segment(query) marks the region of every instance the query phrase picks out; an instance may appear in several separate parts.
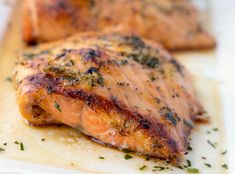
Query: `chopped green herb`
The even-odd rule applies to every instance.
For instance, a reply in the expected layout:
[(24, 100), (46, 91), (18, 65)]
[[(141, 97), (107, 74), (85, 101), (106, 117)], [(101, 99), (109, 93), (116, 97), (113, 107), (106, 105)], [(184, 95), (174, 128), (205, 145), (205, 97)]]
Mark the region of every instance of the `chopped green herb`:
[(116, 61), (118, 65), (125, 65), (129, 63), (128, 60), (124, 59), (121, 60), (117, 61)]
[(48, 94), (52, 94), (53, 92), (53, 90), (51, 86), (47, 86), (46, 89)]
[(196, 168), (187, 168), (187, 172), (191, 174), (191, 173), (196, 174), (200, 173), (198, 172), (200, 171)]
[(160, 112), (161, 116), (165, 117), (172, 125), (176, 126), (178, 122), (178, 118), (177, 120), (178, 117), (176, 113), (173, 113), (171, 109), (167, 107), (162, 107), (160, 110)]
[(59, 104), (55, 101), (54, 103), (54, 107), (60, 112), (62, 112)]
[(157, 78), (155, 76), (151, 76), (150, 79), (151, 81), (155, 81)]
[(123, 42), (123, 43), (127, 43), (126, 44), (131, 46), (136, 49), (141, 50), (145, 48), (146, 46), (143, 40), (136, 36), (132, 35), (133, 36), (125, 36)]
[(8, 143), (3, 143), (4, 146), (8, 145), (6, 144)]
[(177, 168), (182, 169), (184, 168), (181, 166), (176, 166)]
[(222, 167), (227, 170), (228, 168), (227, 164), (223, 164)]
[(149, 161), (150, 157), (151, 156), (146, 155), (145, 160), (148, 161)]
[(218, 131), (220, 129), (216, 128), (213, 128), (213, 131)]
[(28, 60), (33, 59), (36, 55), (37, 54), (29, 53), (24, 53), (23, 56), (24, 59)]
[(207, 131), (207, 134), (210, 134), (211, 132), (212, 131)]
[(159, 166), (154, 166), (154, 171), (161, 171), (165, 169), (165, 167)]
[(17, 141), (13, 142), (16, 144), (19, 144), (19, 142)]
[(148, 66), (150, 68), (154, 69), (160, 67), (160, 62), (158, 58), (151, 55), (140, 53), (135, 53), (131, 54), (125, 55), (128, 56), (126, 57), (133, 60), (141, 64), (142, 65)]
[(155, 100), (158, 105), (159, 103), (160, 105), (161, 101), (159, 98), (155, 97)]
[(48, 54), (52, 54), (51, 50), (44, 50), (38, 53), (25, 53), (22, 55), (24, 59), (29, 60), (37, 57), (38, 56)]
[(9, 82), (12, 82), (12, 78), (10, 77), (6, 77), (5, 80)]
[(144, 165), (140, 167), (139, 170), (143, 171), (143, 170), (147, 168), (147, 167), (148, 166)]
[(183, 68), (179, 62), (175, 59), (171, 59), (170, 62), (181, 75), (183, 75), (183, 70), (182, 72)]
[(210, 168), (211, 168), (211, 164), (207, 163), (204, 163), (205, 165), (206, 166)]
[(100, 156), (99, 159), (106, 159), (104, 157)]
[(224, 155), (228, 152), (227, 151), (226, 149), (225, 151), (220, 154)]
[(5, 149), (0, 147), (0, 152), (3, 151), (5, 151)]
[(215, 144), (214, 144), (209, 140), (207, 140), (208, 144), (212, 146), (214, 148), (216, 148)]
[(134, 157), (130, 156), (132, 155), (127, 154), (124, 156), (124, 159), (128, 160)]
[(191, 161), (189, 160), (185, 161), (187, 162), (187, 167), (191, 167), (192, 165), (191, 166)]
[(43, 138), (42, 137), (41, 141), (45, 141), (47, 139)]
[(100, 74), (98, 74), (98, 76), (97, 83), (101, 85), (103, 88), (104, 84), (104, 79), (102, 75)]
[(66, 68), (65, 66), (54, 64), (55, 65), (52, 64), (48, 65), (44, 68), (44, 72), (47, 74), (54, 74), (62, 78), (67, 85), (75, 85), (80, 84), (84, 85), (88, 87), (93, 87), (98, 85), (103, 86), (105, 84), (103, 76), (99, 72), (98, 73), (99, 69), (95, 67), (92, 67), (88, 68), (88, 70), (84, 72), (77, 71), (70, 69)]
[(20, 142), (20, 150), (23, 151), (24, 151), (24, 146), (22, 142)]
[(51, 50), (44, 50), (39, 53), (40, 54), (53, 54)]
[(187, 150), (190, 151), (192, 151), (193, 150), (191, 146), (188, 146)]

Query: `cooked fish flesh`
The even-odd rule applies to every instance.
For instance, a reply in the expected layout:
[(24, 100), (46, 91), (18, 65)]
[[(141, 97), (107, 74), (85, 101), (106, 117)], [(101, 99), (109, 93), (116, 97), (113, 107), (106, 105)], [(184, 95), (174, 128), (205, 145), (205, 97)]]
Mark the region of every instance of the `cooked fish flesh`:
[(20, 55), (16, 66), (15, 75), (19, 108), (22, 115), (31, 125), (64, 124), (79, 130), (93, 139), (99, 142), (121, 149), (127, 149), (147, 155), (159, 157), (168, 160), (176, 162), (184, 155), (188, 146), (188, 137), (197, 117), (203, 114), (203, 109), (196, 99), (192, 87), (190, 76), (186, 69), (159, 45), (152, 42), (143, 40), (139, 37), (128, 35), (123, 35), (112, 33), (88, 33), (75, 36), (71, 38), (53, 43), (35, 47), (27, 51)]
[(202, 49), (213, 48), (215, 45), (215, 41), (202, 27), (199, 22), (197, 9), (187, 0), (136, 0), (134, 1), (126, 0), (46, 0), (23, 0), (23, 37), (26, 42), (33, 44), (37, 42), (41, 42), (50, 41), (66, 37), (79, 32), (89, 31), (114, 30), (122, 33), (138, 35), (154, 41), (158, 41), (170, 50), (195, 49)]

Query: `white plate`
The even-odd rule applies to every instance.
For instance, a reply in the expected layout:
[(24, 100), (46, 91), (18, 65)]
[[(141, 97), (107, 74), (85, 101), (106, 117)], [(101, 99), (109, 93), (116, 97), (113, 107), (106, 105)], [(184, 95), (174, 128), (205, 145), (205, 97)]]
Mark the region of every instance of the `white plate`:
[[(231, 174), (235, 173), (235, 167), (233, 159), (235, 158), (235, 128), (234, 124), (235, 122), (235, 118), (233, 114), (235, 106), (235, 60), (235, 26), (235, 1), (231, 0), (210, 0), (211, 11), (213, 18), (213, 28), (218, 44), (216, 51), (217, 67), (218, 72), (211, 71), (213, 77), (218, 74), (217, 80), (221, 81), (220, 82), (220, 87), (222, 98), (223, 113), (225, 122), (225, 127), (227, 142), (227, 146), (229, 150), (229, 170)], [(48, 167), (43, 165), (39, 165), (33, 164), (26, 162), (21, 162), (12, 160), (0, 159), (0, 172), (4, 173), (19, 174), (42, 173), (81, 173), (81, 172), (63, 169)], [(3, 32), (6, 26), (8, 17), (10, 12), (10, 6), (4, 4), (5, 0), (0, 0), (0, 39), (2, 35), (3, 37)], [(200, 0), (195, 1), (200, 4)]]

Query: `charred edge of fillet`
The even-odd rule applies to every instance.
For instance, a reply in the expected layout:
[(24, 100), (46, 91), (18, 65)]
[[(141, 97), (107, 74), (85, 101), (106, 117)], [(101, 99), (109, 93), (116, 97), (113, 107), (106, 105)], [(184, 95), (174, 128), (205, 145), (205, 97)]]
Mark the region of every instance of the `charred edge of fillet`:
[(171, 59), (170, 62), (181, 75), (184, 76), (184, 74), (183, 70), (184, 70), (182, 65), (175, 59)]
[(30, 84), (43, 88), (47, 90), (49, 89), (50, 94), (54, 93), (60, 95), (78, 100), (84, 101), (87, 105), (94, 109), (97, 109), (102, 110), (105, 112), (110, 112), (115, 110), (116, 111), (122, 115), (136, 120), (138, 121), (140, 128), (147, 130), (150, 134), (151, 136), (155, 136), (158, 138), (162, 138), (162, 139), (171, 152), (170, 158), (175, 159), (180, 153), (180, 151), (177, 144), (169, 135), (165, 129), (164, 125), (160, 123), (154, 123), (139, 113), (128, 110), (128, 108), (119, 102), (115, 97), (111, 96), (111, 101), (109, 101), (103, 98), (102, 97), (90, 92), (87, 92), (81, 89), (77, 89), (65, 88), (60, 84), (60, 80), (57, 78), (55, 78), (50, 75), (46, 75), (41, 73), (42, 74), (38, 74), (31, 76), (28, 77), (24, 80), (28, 80)]

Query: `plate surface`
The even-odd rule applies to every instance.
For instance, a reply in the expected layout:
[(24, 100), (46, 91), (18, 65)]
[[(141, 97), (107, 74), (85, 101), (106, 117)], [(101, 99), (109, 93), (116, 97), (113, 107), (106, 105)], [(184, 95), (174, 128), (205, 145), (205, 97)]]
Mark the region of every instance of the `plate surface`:
[[(2, 46), (0, 50), (0, 134), (0, 147), (4, 147), (6, 151), (0, 153), (0, 172), (5, 173), (35, 173), (35, 168), (38, 173), (75, 173), (75, 171), (48, 167), (47, 166), (61, 167), (69, 169), (75, 169), (81, 171), (95, 173), (157, 173), (152, 171), (154, 165), (164, 165), (160, 162), (148, 161), (134, 154), (132, 159), (127, 161), (123, 159), (124, 153), (95, 144), (76, 131), (66, 127), (60, 128), (35, 128), (27, 126), (22, 120), (18, 111), (15, 99), (15, 94), (12, 83), (6, 80), (6, 77), (10, 76), (14, 66), (16, 51), (22, 49), (23, 46), (20, 39), (20, 9), (13, 11), (13, 18), (10, 20), (11, 24), (3, 38)], [(193, 131), (191, 145), (194, 150), (187, 155), (185, 160), (189, 158), (193, 166), (200, 169), (201, 173), (212, 174), (222, 174), (227, 172), (221, 166), (224, 162), (224, 155), (220, 154), (225, 150), (224, 139), (224, 128), (222, 115), (224, 115), (225, 120), (230, 159), (233, 157), (235, 144), (234, 129), (231, 123), (235, 121), (231, 115), (234, 104), (232, 97), (235, 98), (234, 86), (235, 66), (233, 56), (235, 52), (234, 45), (235, 38), (234, 30), (235, 23), (227, 18), (235, 16), (233, 9), (235, 4), (232, 0), (225, 3), (221, 0), (212, 0), (207, 3), (200, 1), (196, 1), (206, 12), (203, 16), (204, 22), (212, 26), (215, 35), (219, 44), (216, 50), (209, 52), (180, 53), (175, 55), (193, 74), (198, 97), (205, 107), (211, 119), (211, 125), (200, 125)], [(6, 24), (11, 6), (7, 5), (0, 0), (0, 13), (5, 15), (0, 15), (1, 27), (0, 37), (4, 29), (2, 21)], [(185, 173), (185, 171), (174, 167), (174, 171), (166, 170), (160, 173)], [(21, 152), (18, 145), (14, 143), (16, 141), (23, 142), (25, 150)], [(215, 148), (211, 147), (206, 140), (219, 144)], [(143, 172), (138, 168), (144, 165), (148, 166)], [(204, 163), (209, 163), (213, 166), (209, 169)], [(229, 166), (232, 174), (233, 168), (232, 162)], [(99, 159), (100, 155), (106, 158), (103, 160)], [(213, 128), (218, 128), (220, 131), (213, 131)], [(26, 162), (19, 162), (13, 160), (28, 161)], [(7, 141), (7, 146), (2, 145)], [(207, 160), (201, 160), (205, 156)], [(223, 105), (224, 112), (221, 111)], [(37, 163), (41, 165), (31, 164)], [(212, 132), (208, 134), (208, 131)]]

